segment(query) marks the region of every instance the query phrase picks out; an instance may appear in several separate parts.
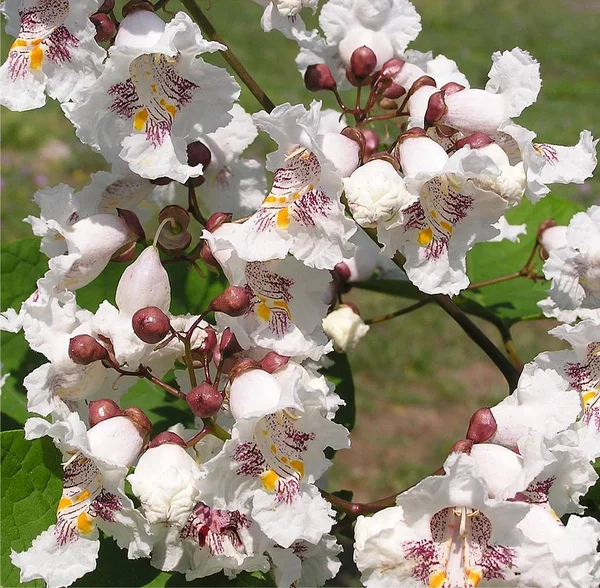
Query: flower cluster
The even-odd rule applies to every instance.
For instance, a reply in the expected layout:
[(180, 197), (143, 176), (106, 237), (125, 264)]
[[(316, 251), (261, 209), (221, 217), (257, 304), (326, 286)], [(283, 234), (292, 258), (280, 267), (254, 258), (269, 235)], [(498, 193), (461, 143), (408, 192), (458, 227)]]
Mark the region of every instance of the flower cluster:
[[(147, 558), (156, 569), (183, 573), (188, 581), (221, 572), (231, 579), (242, 572), (268, 572), (279, 586), (320, 586), (338, 573), (341, 547), (333, 533), (337, 502), (323, 489), (332, 451), (349, 447), (349, 432), (336, 415), (344, 401), (322, 373), (337, 354), (353, 348), (370, 330), (354, 306), (341, 300), (351, 283), (379, 274), (410, 281), (424, 295), (456, 295), (469, 286), (465, 257), (476, 243), (518, 238), (520, 231), (503, 217), (526, 197), (535, 203), (549, 192), (548, 183), (582, 183), (596, 167), (595, 143), (588, 130), (572, 148), (534, 142), (536, 135), (513, 121), (536, 100), (541, 87), (538, 62), (521, 48), (494, 53), (486, 88), (472, 88), (453, 60), (406, 49), (421, 29), (420, 18), (408, 0), (328, 0), (321, 9), (318, 30), (307, 31), (299, 12), (318, 9), (314, 0), (264, 0), (263, 29), (280, 31), (300, 48), (297, 64), (308, 91), (332, 91), (341, 110), (286, 103), (249, 115), (237, 101), (241, 89), (230, 74), (201, 57), (227, 48), (203, 37), (198, 25), (183, 11), (164, 22), (147, 1), (129, 1), (118, 24), (109, 2), (57, 0), (6, 1), (2, 8), (15, 41), (2, 68), (2, 104), (16, 111), (41, 107), (47, 94), (58, 101), (81, 141), (103, 155), (111, 171), (101, 171), (79, 192), (64, 184), (35, 193), (41, 215), (26, 218), (48, 258), (48, 269), (22, 307), (2, 313), (1, 329), (23, 333), (30, 347), (48, 360), (25, 377), (28, 410), (36, 415), (24, 425), (27, 440), (49, 435), (63, 456), (63, 490), (54, 524), (25, 551), (10, 554), (24, 581), (41, 578), (50, 586), (68, 586), (96, 567), (102, 530), (133, 558)], [(582, 498), (598, 478), (591, 464), (600, 454), (600, 246), (600, 208), (576, 214), (568, 227), (548, 226), (538, 235), (551, 292), (539, 305), (544, 313), (567, 323), (552, 331), (573, 350), (542, 354), (525, 367), (515, 390), (499, 404), (479, 410), (438, 474), (397, 496), (396, 505), (355, 521), (355, 559), (365, 586), (473, 586), (505, 582), (525, 586), (596, 586), (600, 580), (600, 522), (583, 515)], [(170, 311), (178, 288), (165, 268), (176, 264), (217, 274), (229, 284), (197, 313), (178, 314)], [(123, 397), (140, 378), (185, 403), (194, 426), (175, 422), (157, 435), (144, 411), (127, 405)], [(110, 300), (84, 309), (79, 292), (115, 263), (128, 263)], [(261, 131), (278, 144), (264, 163), (242, 156)], [(355, 107), (346, 107), (339, 90), (357, 88)], [(377, 124), (387, 122), (392, 135), (384, 139)]]

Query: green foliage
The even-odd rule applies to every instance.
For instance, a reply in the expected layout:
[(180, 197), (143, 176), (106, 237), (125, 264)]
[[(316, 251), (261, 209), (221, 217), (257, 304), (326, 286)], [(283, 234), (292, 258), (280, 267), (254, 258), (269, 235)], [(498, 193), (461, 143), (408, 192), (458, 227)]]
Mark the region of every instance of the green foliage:
[(356, 417), (355, 396), (355, 388), (351, 368), (346, 354), (334, 352), (328, 355), (327, 358), (333, 361), (333, 365), (322, 370), (323, 375), (332, 383), (335, 385), (335, 392), (347, 403), (339, 408), (335, 416), (334, 420), (344, 426), (351, 432), (355, 424)]
[[(10, 550), (21, 551), (29, 548), (33, 539), (43, 531), (56, 522), (56, 509), (62, 492), (62, 479), (61, 456), (48, 438), (31, 441), (24, 440), (24, 431), (8, 431), (0, 433), (2, 463), (1, 468), (2, 481), (1, 498), (1, 556), (0, 577), (2, 586), (19, 586), (19, 571), (10, 561)], [(25, 584), (33, 586), (44, 586), (43, 582), (36, 581)]]
[[(515, 209), (509, 212), (507, 219), (512, 224), (527, 224), (527, 235), (521, 236), (519, 244), (506, 241), (498, 243), (483, 243), (476, 245), (467, 257), (467, 266), (471, 283), (481, 282), (518, 271), (523, 267), (535, 243), (538, 226), (545, 220), (553, 219), (559, 224), (567, 225), (573, 215), (583, 209), (577, 204), (548, 195), (535, 205), (525, 200)], [(536, 283), (524, 278), (517, 278), (512, 280), (461, 293), (462, 298), (485, 308), (508, 326), (520, 321), (544, 318), (536, 303), (547, 296), (548, 284), (544, 279)], [(536, 267), (541, 275), (542, 261), (537, 257)]]

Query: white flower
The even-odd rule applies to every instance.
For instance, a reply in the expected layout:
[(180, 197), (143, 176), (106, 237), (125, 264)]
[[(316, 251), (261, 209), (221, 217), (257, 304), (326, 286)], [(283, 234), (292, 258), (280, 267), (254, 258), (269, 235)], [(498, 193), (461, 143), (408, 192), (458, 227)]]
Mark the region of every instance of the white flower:
[(253, 116), (258, 128), (268, 132), (279, 143), (279, 149), (267, 157), (267, 169), (274, 171), (273, 186), (257, 212), (242, 225), (244, 236), (236, 247), (237, 254), (248, 261), (263, 261), (276, 258), (282, 259), (290, 253), (310, 267), (331, 269), (342, 260), (343, 252), (351, 249), (349, 239), (356, 230), (355, 224), (345, 217), (343, 207), (339, 199), (342, 188), (341, 170), (351, 173), (358, 163), (358, 144), (340, 134), (320, 134), (320, 103), (313, 102), (308, 112), (300, 105), (293, 106), (286, 104), (277, 107), (269, 114), (262, 112)]
[(106, 53), (94, 40), (95, 28), (89, 18), (98, 8), (98, 0), (31, 0), (26, 3), (18, 0), (6, 0), (0, 9), (7, 19), (6, 32), (16, 38), (9, 50), (7, 59), (0, 69), (0, 104), (14, 111), (22, 111), (42, 107), (45, 102), (45, 93), (62, 102), (70, 99), (78, 87), (92, 84), (102, 71), (102, 61)]
[(243, 348), (257, 346), (273, 350), (285, 356), (302, 356), (317, 359), (327, 350), (327, 340), (321, 328), (321, 321), (327, 311), (327, 305), (321, 298), (331, 279), (330, 273), (307, 267), (292, 257), (267, 261), (246, 262), (238, 257), (234, 243), (244, 234), (242, 226), (227, 222), (213, 233), (204, 233), (214, 255), (221, 265), (231, 285), (246, 287), (251, 295), (250, 307), (245, 315), (237, 318), (220, 313), (215, 313), (219, 327), (230, 327)]
[(42, 419), (30, 419), (26, 424), (26, 438), (30, 439), (44, 435), (51, 435), (65, 456), (63, 493), (58, 505), (57, 523), (35, 538), (30, 549), (20, 553), (11, 551), (11, 562), (21, 569), (21, 582), (39, 578), (44, 579), (49, 587), (67, 586), (86, 573), (95, 569), (100, 542), (98, 528), (115, 538), (119, 547), (128, 549), (128, 558), (148, 557), (151, 544), (145, 522), (124, 492), (124, 479), (128, 468), (137, 456), (143, 443), (140, 433), (130, 420), (124, 417), (116, 417), (100, 422), (85, 435), (85, 427), (74, 413), (67, 421), (51, 425)]
[(553, 247), (554, 243), (550, 243), (549, 256), (543, 267), (544, 276), (552, 281), (548, 298), (537, 303), (547, 317), (555, 317), (564, 322), (572, 322), (579, 318), (600, 318), (600, 207), (592, 206), (588, 211), (575, 214), (566, 231), (566, 243), (561, 240), (556, 244), (564, 246)]
[(266, 7), (261, 19), (261, 25), (264, 31), (278, 30), (284, 34), (287, 38), (294, 39), (305, 32), (305, 27), (303, 22), (299, 15), (300, 10), (304, 8), (310, 8), (313, 14), (317, 10), (318, 0), (253, 0), (259, 4)]
[(377, 57), (377, 70), (392, 57), (400, 57), (410, 42), (415, 39), (421, 30), (420, 17), (411, 3), (406, 0), (330, 0), (323, 5), (319, 19), (319, 23), (325, 35), (325, 40), (315, 32), (311, 35), (297, 38), (301, 51), (296, 61), (302, 73), (310, 65), (318, 63), (327, 63), (339, 84), (344, 82), (344, 73), (354, 50), (364, 45), (370, 48)]
[(345, 194), (354, 219), (362, 226), (371, 227), (390, 221), (402, 210), (417, 200), (416, 196), (408, 192), (400, 175), (389, 162), (381, 160), (373, 160), (360, 167), (348, 178), (344, 179)]
[(340, 305), (337, 309), (328, 314), (322, 321), (323, 328), (328, 337), (332, 338), (334, 345), (334, 349), (339, 352), (343, 352), (353, 349), (369, 330), (369, 326), (365, 324), (361, 318), (350, 306), (344, 305)]
[[(102, 153), (111, 161), (115, 159), (115, 152), (128, 163), (132, 171), (146, 178), (169, 177), (181, 182), (202, 172), (202, 165), (190, 166), (187, 162), (186, 145), (230, 121), (229, 112), (240, 88), (224, 70), (208, 64), (196, 56), (202, 53), (225, 49), (219, 43), (203, 40), (199, 29), (185, 13), (179, 13), (165, 26), (160, 18), (145, 11), (136, 11), (126, 17), (120, 26), (131, 31), (121, 36), (112, 48), (103, 74), (93, 86), (77, 95), (73, 105), (64, 105), (65, 113), (75, 125), (80, 139)], [(148, 18), (156, 19), (156, 27), (150, 30), (143, 28), (144, 34), (137, 34), (137, 21), (143, 18), (145, 25)]]

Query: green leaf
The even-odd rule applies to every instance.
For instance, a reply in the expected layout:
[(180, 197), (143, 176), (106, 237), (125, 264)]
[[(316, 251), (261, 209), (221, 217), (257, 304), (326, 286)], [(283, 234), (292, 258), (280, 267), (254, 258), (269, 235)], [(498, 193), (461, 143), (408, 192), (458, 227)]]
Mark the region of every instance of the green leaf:
[(2, 263), (0, 270), (0, 293), (2, 310), (9, 308), (19, 309), (20, 305), (36, 288), (36, 282), (45, 272), (48, 268), (48, 258), (39, 251), (39, 239), (29, 238), (2, 245), (1, 250)]
[(97, 568), (77, 581), (73, 586), (80, 587), (133, 587), (201, 586), (208, 587), (247, 586), (261, 587), (274, 585), (268, 576), (260, 573), (243, 573), (233, 580), (229, 580), (221, 573), (187, 582), (183, 574), (163, 572), (150, 566), (150, 559), (129, 560), (125, 550), (120, 549), (112, 539), (102, 539), (98, 561)]
[(341, 406), (336, 413), (334, 420), (344, 426), (350, 431), (354, 428), (356, 415), (355, 398), (355, 392), (353, 379), (350, 365), (346, 354), (334, 352), (326, 356), (334, 362), (332, 366), (322, 370), (323, 375), (331, 382), (335, 385), (335, 392), (346, 402), (345, 406)]
[[(8, 431), (0, 433), (2, 463), (1, 468), (2, 485), (1, 494), (1, 548), (0, 585), (5, 586), (19, 586), (19, 571), (10, 561), (11, 549), (21, 552), (31, 547), (32, 540), (56, 521), (56, 510), (62, 491), (62, 477), (61, 456), (49, 438), (30, 441), (24, 440), (24, 431)], [(34, 581), (23, 585), (36, 586), (45, 586), (42, 581)]]
[[(497, 243), (481, 243), (475, 246), (467, 257), (467, 267), (471, 284), (484, 281), (519, 271), (525, 263), (535, 243), (538, 226), (545, 220), (554, 219), (559, 224), (567, 225), (574, 214), (583, 210), (580, 205), (548, 195), (534, 206), (528, 201), (523, 201), (518, 207), (507, 214), (508, 221), (512, 224), (527, 224), (527, 235), (522, 236), (519, 243), (504, 241)], [(536, 303), (546, 297), (549, 286), (545, 279), (536, 283), (523, 277), (484, 287), (479, 290), (463, 291), (460, 298), (485, 308), (508, 326), (520, 321), (543, 318), (543, 314)], [(540, 275), (542, 263), (538, 256), (535, 264)]]

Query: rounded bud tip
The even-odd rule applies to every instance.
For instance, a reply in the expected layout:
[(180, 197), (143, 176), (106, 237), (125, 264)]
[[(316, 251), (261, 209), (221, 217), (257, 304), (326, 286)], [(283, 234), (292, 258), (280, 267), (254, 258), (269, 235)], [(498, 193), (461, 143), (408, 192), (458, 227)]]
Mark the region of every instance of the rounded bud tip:
[(360, 129), (365, 139), (365, 158), (371, 155), (376, 152), (379, 147), (379, 137), (377, 133), (372, 129)]
[(240, 345), (235, 336), (228, 326), (226, 327), (222, 333), (219, 345), (219, 349), (222, 354), (226, 357), (231, 356), (242, 351), (243, 349)]
[(490, 136), (481, 132), (477, 132), (461, 139), (457, 140), (455, 145), (457, 150), (467, 145), (472, 149), (477, 149), (482, 148), (495, 142)]
[(497, 425), (493, 413), (489, 407), (483, 407), (474, 412), (469, 422), (466, 438), (470, 440), (474, 443), (482, 443), (487, 441), (493, 436), (497, 429)]
[(205, 226), (206, 230), (212, 233), (225, 223), (231, 222), (232, 218), (232, 214), (223, 212), (214, 212), (208, 219)]
[(450, 450), (450, 453), (463, 453), (470, 454), (473, 446), (473, 441), (469, 439), (464, 439), (458, 441), (454, 443)]
[(305, 86), (309, 91), (314, 92), (325, 90), (332, 91), (336, 89), (337, 85), (328, 66), (324, 64), (316, 64), (308, 67), (305, 73), (304, 78)]
[(94, 400), (89, 403), (88, 410), (90, 428), (102, 421), (113, 417), (121, 415), (121, 410), (117, 403), (110, 399), (105, 398), (105, 399)]
[(94, 24), (96, 31), (94, 38), (96, 42), (101, 43), (109, 41), (115, 37), (117, 31), (115, 24), (109, 16), (103, 12), (99, 12), (90, 16), (90, 21)]
[(152, 448), (157, 447), (163, 444), (176, 444), (186, 448), (186, 443), (180, 436), (173, 432), (169, 431), (165, 431), (155, 436), (150, 442), (148, 448)]
[(104, 0), (104, 1), (100, 7), (98, 8), (98, 12), (108, 13), (112, 10), (114, 9), (115, 1), (113, 0)]
[(243, 315), (248, 311), (250, 304), (250, 298), (247, 289), (241, 286), (228, 286), (223, 292), (213, 299), (209, 306), (210, 310), (223, 313), (233, 317), (238, 317)]
[(71, 360), (78, 365), (88, 365), (92, 363), (107, 358), (107, 349), (90, 335), (84, 334), (78, 335), (70, 339), (69, 343), (68, 354)]
[(190, 390), (186, 397), (187, 402), (194, 415), (200, 418), (207, 418), (215, 416), (218, 412), (223, 402), (223, 396), (216, 388), (206, 382), (204, 382)]
[(350, 280), (351, 276), (351, 271), (348, 265), (343, 261), (335, 266), (333, 270), (334, 277), (338, 279), (342, 284), (346, 284)]
[(358, 79), (363, 79), (370, 75), (374, 71), (377, 64), (377, 57), (373, 50), (366, 46), (361, 46), (354, 50), (351, 56), (350, 63), (350, 68), (354, 76)]
[(435, 93), (430, 96), (425, 116), (425, 121), (426, 125), (432, 125), (441, 120), (447, 112), (447, 107), (445, 102), (444, 93), (440, 91)]
[(122, 14), (123, 18), (136, 11), (143, 10), (154, 12), (154, 8), (151, 2), (147, 0), (130, 0), (124, 4), (122, 10)]
[(202, 165), (204, 169), (210, 164), (212, 157), (211, 151), (206, 145), (199, 141), (195, 141), (187, 145), (187, 157), (188, 165), (193, 166)]
[(150, 434), (152, 429), (152, 425), (149, 419), (141, 409), (137, 407), (129, 407), (121, 410), (121, 415), (127, 417), (136, 427), (139, 431), (144, 438)]
[(159, 308), (153, 306), (149, 306), (136, 311), (132, 318), (132, 328), (137, 337), (141, 339), (144, 343), (155, 344), (163, 340), (170, 330), (170, 321), (166, 314)]
[(273, 373), (280, 368), (285, 366), (289, 361), (289, 357), (280, 355), (274, 351), (271, 351), (265, 355), (258, 363), (259, 368), (269, 373)]

